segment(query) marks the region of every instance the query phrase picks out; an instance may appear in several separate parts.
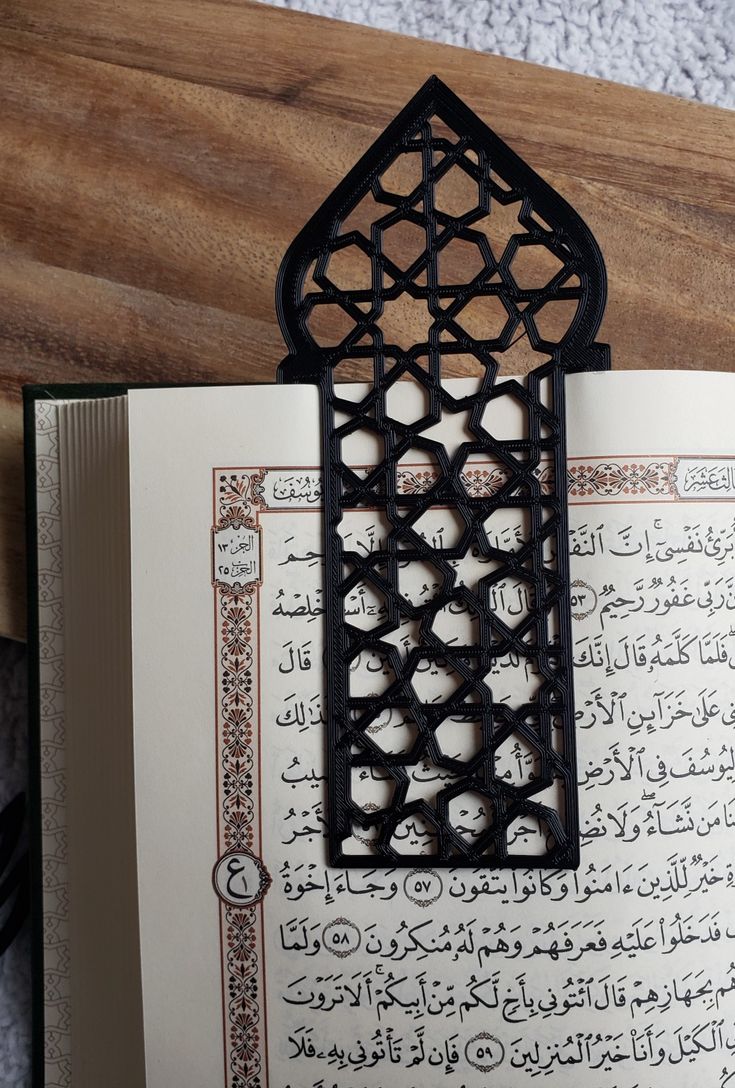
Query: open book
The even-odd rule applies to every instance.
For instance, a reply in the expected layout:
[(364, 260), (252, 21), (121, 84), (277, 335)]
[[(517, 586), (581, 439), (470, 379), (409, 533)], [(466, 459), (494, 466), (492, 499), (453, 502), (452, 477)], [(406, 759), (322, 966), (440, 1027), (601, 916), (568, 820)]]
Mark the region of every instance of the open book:
[[(35, 390), (28, 400), (31, 515), (36, 560), (31, 630), (37, 649), (36, 981), (38, 998), (36, 1084), (80, 1088), (216, 1088), (479, 1088), (540, 1083), (605, 1088), (735, 1085), (735, 437), (735, 377), (654, 372), (577, 375), (567, 379), (570, 520), (581, 845), (578, 870), (340, 869), (326, 865), (319, 398), (312, 387), (139, 389), (88, 399), (84, 390)], [(513, 739), (497, 755), (496, 772), (522, 788), (536, 773), (533, 746)], [(415, 765), (410, 788), (430, 803), (447, 780), (441, 766)], [(411, 750), (405, 722), (375, 722), (376, 741), (390, 751)], [(385, 782), (366, 773), (352, 782), (353, 797), (367, 809), (381, 804)], [(545, 828), (521, 821), (512, 834), (520, 851), (545, 852)], [(463, 834), (475, 835), (492, 816), (469, 801), (457, 817)], [(498, 586), (511, 617), (524, 609), (522, 585)], [(472, 748), (472, 734), (461, 730), (443, 742), (455, 757)], [(381, 527), (367, 518), (353, 529), (365, 549)], [(475, 487), (492, 487), (493, 465), (473, 465)], [(427, 829), (413, 825), (405, 834), (430, 853)], [(432, 467), (420, 461), (406, 469), (419, 487)], [(363, 593), (354, 597), (355, 616), (380, 606)], [(356, 828), (355, 849), (371, 852), (370, 836)], [(429, 577), (414, 591), (431, 593)]]

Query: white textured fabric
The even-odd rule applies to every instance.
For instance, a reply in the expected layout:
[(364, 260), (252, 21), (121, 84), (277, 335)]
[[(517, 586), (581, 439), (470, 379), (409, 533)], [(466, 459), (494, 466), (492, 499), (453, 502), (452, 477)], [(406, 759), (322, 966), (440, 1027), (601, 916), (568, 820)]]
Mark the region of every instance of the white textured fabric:
[[(276, 0), (277, 6), (288, 7), (557, 67), (729, 107), (735, 106), (735, 22), (731, 0), (368, 0)], [(0, 1088), (25, 1088), (29, 1083), (30, 997), (28, 928), (0, 961)], [(27, 768), (24, 654), (20, 646), (0, 640), (0, 809), (17, 791), (24, 789)]]
[(277, 6), (295, 9), (528, 61), (728, 107), (735, 107), (735, 11), (732, 0), (271, 0)]

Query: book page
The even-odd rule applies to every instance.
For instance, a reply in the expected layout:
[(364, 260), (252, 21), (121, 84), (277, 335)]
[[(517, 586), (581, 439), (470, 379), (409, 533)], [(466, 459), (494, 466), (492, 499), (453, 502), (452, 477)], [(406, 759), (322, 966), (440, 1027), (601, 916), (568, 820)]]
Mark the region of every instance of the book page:
[[(447, 869), (343, 870), (327, 867), (319, 435), (316, 390), (263, 388), (131, 392), (134, 667), (140, 916), (148, 1084), (345, 1088), (524, 1085), (543, 1075), (549, 1083), (621, 1088), (679, 1083), (735, 1084), (735, 924), (728, 924), (733, 884), (731, 825), (735, 819), (732, 676), (735, 663), (733, 552), (735, 541), (735, 470), (729, 424), (735, 407), (735, 379), (724, 375), (630, 374), (579, 375), (569, 380), (569, 496), (582, 861), (578, 871)], [(496, 752), (495, 773), (522, 789), (537, 775), (537, 757), (526, 739), (512, 739)], [(404, 722), (376, 721), (373, 739), (387, 751), (411, 751)], [(431, 802), (448, 777), (438, 768), (418, 763), (409, 788)], [(358, 775), (351, 796), (366, 810), (381, 803), (380, 784)], [(513, 835), (523, 849), (544, 848), (544, 830), (521, 820)], [(353, 529), (366, 549), (379, 527), (367, 520)], [(482, 815), (469, 804), (459, 816), (468, 835)], [(369, 837), (357, 829), (356, 848), (371, 852)], [(377, 605), (357, 594), (355, 615)], [(492, 487), (492, 466), (477, 484)]]
[(123, 1085), (127, 1088), (143, 1083), (142, 1034), (138, 954), (130, 647), (129, 516), (127, 400), (122, 396), (86, 399), (84, 386), (76, 388), (68, 399), (55, 399), (53, 386), (33, 401), (32, 468), (36, 491), (28, 516), (35, 518), (36, 555), (30, 557), (37, 615), (31, 618), (31, 679), (39, 697), (31, 706), (33, 744), (38, 746), (38, 852), (34, 864), (42, 905), (38, 920), (42, 940), (33, 952), (42, 975), (35, 980), (39, 1007), (34, 1015), (37, 1038), (43, 1043), (38, 1072), (47, 1088)]
[(72, 400), (58, 407), (61, 483), (64, 653), (63, 664), (65, 778), (64, 793), (68, 856), (68, 923), (70, 974), (70, 1079), (75, 1088), (137, 1088), (144, 1083), (140, 978), (139, 974), (133, 768), (127, 399), (123, 396)]

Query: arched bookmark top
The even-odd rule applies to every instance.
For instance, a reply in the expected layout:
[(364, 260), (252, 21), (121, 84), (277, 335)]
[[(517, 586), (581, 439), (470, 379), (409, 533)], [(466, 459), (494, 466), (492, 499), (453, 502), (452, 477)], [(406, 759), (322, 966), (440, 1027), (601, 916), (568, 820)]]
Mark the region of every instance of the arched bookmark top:
[[(606, 304), (606, 274), (601, 252), (590, 230), (575, 210), (436, 77), (431, 77), (333, 192), (293, 241), (280, 268), (276, 301), (281, 328), (290, 353), (281, 365), (281, 381), (318, 381), (320, 369), (367, 358), (372, 347), (415, 356), (421, 350), (451, 365), (452, 356), (475, 352), (492, 373), (497, 369), (490, 356), (509, 374), (527, 370), (553, 355), (565, 370), (604, 369), (610, 364), (607, 347), (593, 344)], [(395, 341), (406, 325), (417, 334), (410, 346)], [(346, 376), (365, 370), (344, 366)]]
[[(354, 866), (576, 866), (579, 856), (567, 529), (564, 375), (568, 371), (607, 368), (610, 349), (594, 341), (605, 304), (605, 268), (595, 239), (575, 211), (436, 78), (430, 79), (304, 227), (284, 258), (278, 278), (278, 315), (289, 353), (279, 368), (279, 381), (318, 383), (322, 402), (324, 497), (329, 856), (334, 864)], [(444, 384), (454, 373), (470, 378), (462, 386)]]

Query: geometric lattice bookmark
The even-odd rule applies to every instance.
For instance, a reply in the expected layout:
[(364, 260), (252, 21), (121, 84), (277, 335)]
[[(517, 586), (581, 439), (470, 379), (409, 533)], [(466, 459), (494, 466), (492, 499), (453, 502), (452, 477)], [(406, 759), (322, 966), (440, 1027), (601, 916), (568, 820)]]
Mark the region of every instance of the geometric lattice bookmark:
[[(606, 279), (600, 250), (580, 216), (436, 77), (429, 80), (319, 209), (292, 244), (280, 269), (276, 304), (288, 354), (279, 368), (279, 381), (317, 383), (322, 400), (330, 860), (342, 866), (576, 866), (579, 858), (567, 524), (564, 373), (608, 368), (609, 348), (593, 341), (605, 309)], [(447, 376), (470, 376), (461, 387), (445, 385)]]

